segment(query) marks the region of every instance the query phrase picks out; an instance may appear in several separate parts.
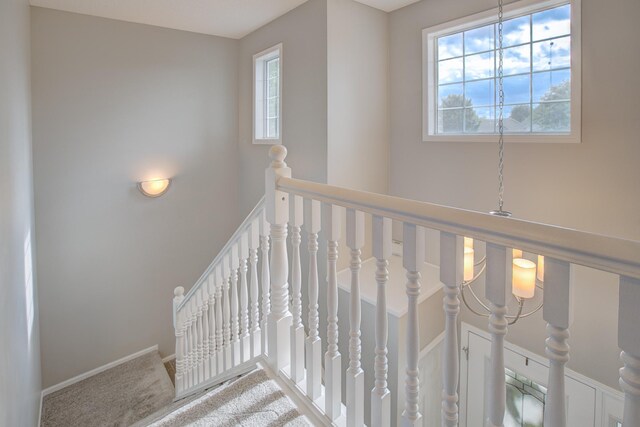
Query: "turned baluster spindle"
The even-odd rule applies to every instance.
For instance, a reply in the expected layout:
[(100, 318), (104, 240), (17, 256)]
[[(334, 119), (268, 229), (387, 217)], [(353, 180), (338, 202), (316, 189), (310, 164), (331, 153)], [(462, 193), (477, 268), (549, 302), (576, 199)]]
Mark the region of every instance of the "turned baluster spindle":
[(176, 338), (176, 348), (175, 352), (176, 358), (176, 366), (175, 381), (176, 391), (179, 393), (184, 390), (184, 342), (185, 338), (184, 323), (184, 315), (182, 311), (177, 308), (184, 299), (184, 288), (180, 286), (175, 288), (174, 293), (173, 307), (174, 317), (174, 327)]
[(568, 262), (546, 257), (545, 262), (543, 299), (544, 297), (543, 317), (547, 322), (546, 354), (550, 363), (544, 414), (544, 425), (555, 427), (565, 427), (567, 423), (565, 384), (565, 365), (569, 359), (569, 347), (567, 343), (569, 336), (569, 328), (573, 320), (573, 292), (571, 267)]
[(211, 377), (217, 375), (217, 356), (216, 333), (216, 309), (215, 305), (216, 291), (215, 279), (214, 272), (208, 275), (207, 286), (207, 292), (209, 296), (208, 307), (209, 353), (209, 373)]
[(301, 235), (301, 229), (303, 222), (303, 198), (299, 196), (293, 196), (290, 200), (290, 220), (292, 252), (291, 282), (292, 288), (292, 309), (291, 342), (291, 379), (298, 384), (304, 377), (304, 372), (305, 354), (304, 356), (305, 334), (304, 327), (302, 323), (302, 296), (301, 292), (302, 278), (300, 253)]
[(231, 315), (230, 292), (229, 294), (230, 287), (231, 267), (229, 255), (225, 255), (223, 262), (223, 313), (224, 355), (224, 360), (225, 364), (224, 369), (227, 370), (233, 367), (232, 359), (231, 340)]
[(361, 310), (360, 287), (361, 250), (364, 245), (365, 235), (364, 229), (365, 225), (364, 212), (348, 209), (346, 215), (346, 242), (350, 250), (351, 259), (350, 263), (351, 279), (350, 305), (349, 364), (347, 371), (347, 426), (364, 426), (364, 372), (361, 367)]
[(217, 373), (220, 374), (224, 371), (225, 356), (224, 351), (225, 344), (223, 332), (223, 292), (224, 284), (222, 272), (222, 268), (219, 264), (215, 269), (215, 294), (216, 296), (215, 301), (216, 305), (215, 312), (215, 317), (216, 325), (215, 332), (217, 368)]
[(338, 247), (341, 231), (342, 207), (326, 203), (322, 217), (324, 231), (328, 240), (327, 247), (328, 266), (327, 279), (327, 310), (328, 314), (327, 321), (327, 350), (325, 354), (325, 411), (330, 420), (335, 420), (341, 416), (341, 356), (338, 346), (338, 296), (337, 273)]
[(307, 234), (309, 260), (308, 283), (308, 320), (309, 334), (306, 340), (306, 364), (307, 376), (306, 380), (307, 386), (307, 394), (312, 401), (320, 397), (321, 389), (322, 362), (321, 357), (321, 340), (319, 336), (318, 287), (318, 267), (317, 263), (318, 243), (318, 235), (321, 225), (321, 202), (309, 199), (304, 201), (304, 227)]
[(202, 293), (202, 289), (198, 289), (194, 295), (194, 298), (196, 310), (196, 331), (197, 337), (196, 360), (197, 379), (198, 383), (202, 382), (204, 379), (203, 345), (203, 314)]
[(459, 352), (458, 343), (457, 320), (460, 311), (459, 288), (463, 278), (463, 258), (464, 244), (462, 238), (447, 232), (441, 232), (440, 243), (440, 280), (444, 285), (443, 307), (445, 314), (445, 332), (443, 346), (442, 370), (443, 376), (442, 406), (441, 413), (442, 427), (453, 427), (458, 425), (458, 395), (457, 390), (459, 378)]
[(190, 310), (191, 314), (191, 350), (190, 348), (191, 358), (190, 368), (191, 376), (191, 381), (192, 385), (196, 385), (199, 383), (197, 350), (198, 340), (197, 325), (198, 309), (196, 303), (196, 299), (193, 295), (189, 301)]
[(376, 273), (375, 277), (377, 285), (376, 316), (375, 323), (375, 356), (374, 369), (375, 385), (371, 392), (371, 427), (390, 427), (391, 415), (390, 403), (391, 397), (387, 382), (388, 364), (387, 354), (388, 322), (386, 300), (386, 287), (389, 277), (388, 266), (392, 251), (392, 223), (391, 219), (373, 215), (373, 255), (376, 260)]
[(289, 309), (288, 258), (286, 241), (289, 216), (289, 194), (277, 189), (277, 180), (282, 177), (291, 177), (291, 170), (284, 161), (287, 153), (286, 147), (279, 145), (273, 145), (269, 152), (271, 163), (265, 172), (265, 198), (266, 218), (270, 225), (271, 249), (270, 271), (271, 275), (271, 310), (268, 323), (269, 359), (273, 368), (278, 372), (285, 367), (290, 364), (290, 330), (292, 322), (292, 316)]
[(259, 294), (258, 271), (258, 255), (260, 228), (259, 222), (261, 218), (255, 218), (251, 224), (249, 232), (249, 250), (250, 272), (250, 314), (251, 322), (250, 339), (251, 357), (255, 357), (261, 354), (261, 331), (259, 314)]
[(184, 348), (183, 347), (184, 360), (183, 364), (184, 370), (184, 381), (186, 389), (190, 388), (193, 384), (191, 373), (191, 342), (192, 338), (191, 329), (191, 316), (190, 303), (187, 301), (183, 307), (182, 311), (185, 331)]
[(233, 366), (239, 365), (241, 360), (240, 343), (239, 303), (238, 296), (238, 281), (239, 275), (238, 273), (240, 264), (239, 253), (239, 247), (238, 243), (232, 244), (230, 261), (231, 263), (231, 275), (230, 282), (231, 286), (230, 290), (231, 328), (232, 337), (231, 337)]
[(270, 267), (269, 269), (270, 261), (269, 253), (270, 249), (270, 243), (269, 238), (270, 226), (266, 219), (266, 214), (263, 210), (260, 221), (260, 243), (261, 265), (261, 276), (260, 281), (261, 285), (262, 297), (261, 331), (262, 329), (261, 344), (262, 348), (265, 354), (268, 354), (268, 329), (267, 324), (270, 311)]
[(245, 362), (249, 360), (251, 356), (249, 324), (248, 285), (247, 275), (248, 271), (248, 260), (249, 256), (248, 237), (249, 237), (247, 231), (241, 235), (239, 248), (240, 252), (240, 333), (241, 355), (241, 361)]
[(207, 283), (205, 282), (201, 288), (202, 302), (202, 337), (203, 335), (202, 344), (202, 370), (203, 380), (210, 378), (209, 337), (209, 327), (210, 323), (209, 312), (209, 299)]
[(403, 227), (403, 265), (406, 271), (407, 282), (406, 287), (406, 292), (408, 300), (407, 325), (406, 352), (405, 406), (402, 416), (402, 425), (415, 427), (422, 424), (422, 416), (419, 410), (419, 376), (418, 363), (420, 348), (419, 321), (418, 316), (418, 302), (421, 285), (420, 281), (421, 277), (420, 271), (424, 262), (425, 238), (424, 228), (411, 224), (405, 223)]
[(623, 422), (623, 427), (635, 427), (640, 426), (640, 332), (638, 327), (640, 320), (640, 279), (620, 276), (619, 305), (618, 343), (622, 351), (620, 357), (624, 365), (620, 370), (620, 386), (625, 395)]
[(511, 290), (512, 258), (512, 250), (493, 243), (486, 243), (486, 275), (485, 296), (491, 304), (491, 312), (489, 320), (489, 331), (491, 335), (491, 348), (488, 395), (488, 415), (486, 423), (488, 427), (503, 427), (506, 402), (506, 393), (504, 355), (504, 339), (507, 332), (508, 323), (506, 317), (507, 290)]

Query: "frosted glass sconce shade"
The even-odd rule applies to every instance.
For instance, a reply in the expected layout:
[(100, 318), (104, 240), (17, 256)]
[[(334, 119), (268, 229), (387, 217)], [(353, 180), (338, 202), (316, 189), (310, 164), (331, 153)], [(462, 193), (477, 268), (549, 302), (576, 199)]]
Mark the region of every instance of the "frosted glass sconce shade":
[(171, 181), (170, 179), (157, 179), (155, 180), (143, 181), (138, 183), (138, 187), (142, 194), (148, 197), (158, 197), (166, 193), (170, 185)]

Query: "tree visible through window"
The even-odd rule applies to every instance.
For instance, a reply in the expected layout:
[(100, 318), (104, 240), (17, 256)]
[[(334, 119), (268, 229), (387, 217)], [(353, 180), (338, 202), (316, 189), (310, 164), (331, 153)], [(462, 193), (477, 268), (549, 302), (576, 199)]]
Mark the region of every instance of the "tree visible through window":
[[(503, 57), (505, 105), (503, 114), (505, 133), (569, 133), (571, 129), (571, 5), (566, 4), (505, 20), (503, 28)], [(491, 134), (497, 132), (498, 105), (497, 82), (498, 56), (498, 31), (496, 22), (450, 34), (438, 36), (435, 43), (436, 134)]]

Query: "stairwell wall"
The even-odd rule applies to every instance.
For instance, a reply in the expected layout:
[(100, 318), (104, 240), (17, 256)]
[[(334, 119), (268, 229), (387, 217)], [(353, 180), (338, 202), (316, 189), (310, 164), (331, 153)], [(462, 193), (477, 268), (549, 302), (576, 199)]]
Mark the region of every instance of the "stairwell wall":
[(29, 6), (27, 0), (7, 0), (0, 2), (0, 338), (0, 426), (34, 426), (38, 424), (39, 402), (41, 386), (38, 303), (34, 265), (34, 222), (32, 164)]

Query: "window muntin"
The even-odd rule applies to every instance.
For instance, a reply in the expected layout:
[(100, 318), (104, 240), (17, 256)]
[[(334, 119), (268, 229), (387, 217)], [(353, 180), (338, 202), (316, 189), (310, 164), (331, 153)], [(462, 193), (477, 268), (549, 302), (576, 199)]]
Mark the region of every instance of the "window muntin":
[(258, 54), (254, 55), (254, 143), (259, 144), (274, 144), (281, 143), (281, 130), (282, 116), (281, 111), (282, 77), (281, 73), (282, 61), (282, 54), (281, 45), (277, 45)]
[[(504, 22), (503, 31), (504, 48), (503, 52), (504, 114), (504, 127), (506, 132), (543, 133), (565, 133), (570, 131), (570, 85), (571, 79), (570, 4), (559, 6), (510, 19)], [(493, 23), (437, 38), (437, 116), (437, 133), (496, 133), (498, 112), (497, 74), (498, 58), (497, 24)]]
[[(522, 0), (505, 7), (505, 19), (503, 29), (503, 69), (505, 97), (504, 120), (505, 132), (512, 135), (507, 141), (520, 142), (580, 142), (580, 0)], [(496, 11), (492, 10), (424, 30), (424, 98), (423, 135), (425, 141), (469, 140), (492, 141), (497, 131), (498, 114), (497, 73), (498, 64)]]

